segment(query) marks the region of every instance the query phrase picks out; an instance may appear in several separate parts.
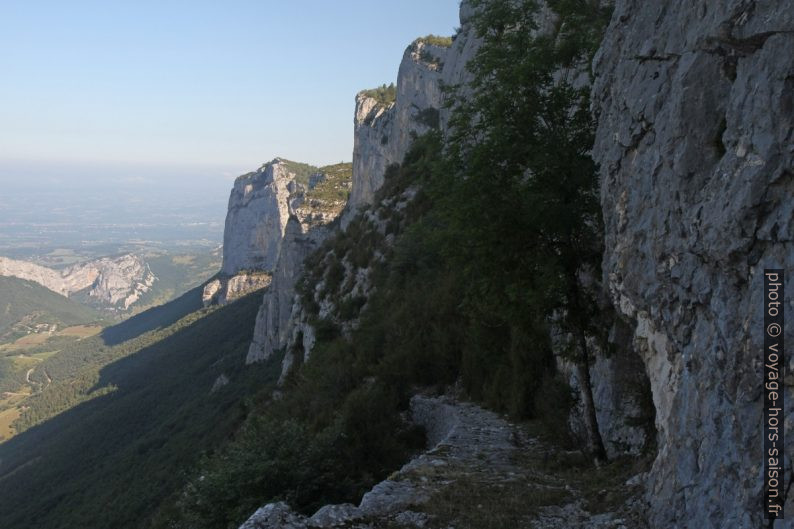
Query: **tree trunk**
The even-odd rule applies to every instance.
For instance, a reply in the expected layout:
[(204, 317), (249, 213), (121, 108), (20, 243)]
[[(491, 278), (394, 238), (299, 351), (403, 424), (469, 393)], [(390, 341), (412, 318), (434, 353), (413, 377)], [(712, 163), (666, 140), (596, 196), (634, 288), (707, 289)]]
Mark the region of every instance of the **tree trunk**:
[(584, 419), (589, 448), (592, 456), (594, 457), (596, 464), (607, 461), (607, 456), (599, 429), (594, 402), (589, 367), (589, 357), (586, 337), (583, 331), (579, 329), (578, 338), (580, 349), (580, 358), (576, 363), (577, 375), (582, 399)]

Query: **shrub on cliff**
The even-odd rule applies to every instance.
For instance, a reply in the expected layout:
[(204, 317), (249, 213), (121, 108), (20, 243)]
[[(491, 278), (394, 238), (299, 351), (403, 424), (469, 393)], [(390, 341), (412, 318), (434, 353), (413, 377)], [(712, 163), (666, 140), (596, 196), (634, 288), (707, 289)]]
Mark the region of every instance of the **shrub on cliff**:
[(449, 36), (441, 36), (430, 34), (420, 38), (416, 41), (431, 45), (448, 48), (453, 44), (454, 39)]
[(396, 99), (396, 87), (394, 83), (390, 83), (389, 85), (384, 84), (379, 87), (362, 91), (361, 94), (368, 97), (375, 99), (379, 104), (386, 105), (393, 103)]

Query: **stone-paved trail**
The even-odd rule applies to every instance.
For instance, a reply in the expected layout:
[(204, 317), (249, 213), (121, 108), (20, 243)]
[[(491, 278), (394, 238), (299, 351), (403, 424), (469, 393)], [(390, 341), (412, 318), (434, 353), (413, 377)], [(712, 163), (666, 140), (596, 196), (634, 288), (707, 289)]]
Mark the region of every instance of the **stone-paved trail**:
[(616, 463), (614, 468), (595, 469), (578, 453), (557, 450), (528, 435), (523, 429), (478, 406), (445, 397), (415, 396), (411, 403), (412, 420), (426, 428), (429, 450), (416, 457), (365, 495), (358, 506), (347, 504), (325, 506), (309, 518), (296, 514), (284, 503), (269, 504), (257, 511), (240, 529), (297, 529), (320, 528), (379, 529), (425, 528), (432, 529), (520, 529), (641, 529), (646, 527), (641, 515), (642, 507), (638, 488), (625, 485), (627, 468)]

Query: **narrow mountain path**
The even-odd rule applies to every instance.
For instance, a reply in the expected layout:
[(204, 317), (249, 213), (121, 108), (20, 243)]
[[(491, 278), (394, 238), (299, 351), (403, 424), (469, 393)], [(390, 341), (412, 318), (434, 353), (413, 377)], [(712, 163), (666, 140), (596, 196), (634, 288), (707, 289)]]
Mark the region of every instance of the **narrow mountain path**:
[(416, 396), (411, 401), (412, 420), (426, 428), (430, 449), (416, 457), (365, 495), (358, 506), (350, 504), (325, 506), (309, 518), (293, 513), (285, 503), (269, 504), (257, 511), (240, 529), (295, 529), (316, 528), (395, 529), (411, 528), (444, 529), (514, 528), (549, 529), (640, 529), (647, 527), (640, 514), (643, 509), (638, 487), (625, 485), (634, 472), (631, 462), (615, 462), (597, 469), (579, 452), (567, 452), (557, 449), (529, 434), (527, 429), (511, 423), (493, 412), (451, 398)]
[(31, 379), (32, 374), (36, 371), (36, 366), (27, 370), (25, 377), (26, 382), (30, 386), (33, 393), (40, 392), (44, 390), (52, 381), (45, 370), (44, 374), (47, 380), (46, 384)]

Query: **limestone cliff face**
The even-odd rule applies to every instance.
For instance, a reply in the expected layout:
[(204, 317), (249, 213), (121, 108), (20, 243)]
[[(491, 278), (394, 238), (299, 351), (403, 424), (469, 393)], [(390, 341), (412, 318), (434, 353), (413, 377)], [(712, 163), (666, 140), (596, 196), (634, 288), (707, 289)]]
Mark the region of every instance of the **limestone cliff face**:
[[(349, 200), (341, 221), (343, 227), (348, 225), (361, 209), (372, 204), (375, 192), (382, 186), (385, 170), (389, 165), (401, 162), (411, 143), (413, 134), (421, 134), (439, 126), (439, 114), (442, 101), (441, 80), (448, 55), (454, 48), (432, 45), (419, 38), (406, 49), (398, 73), (395, 102), (385, 104), (364, 92), (357, 94), (354, 124), (354, 146), (352, 176), (352, 187)], [(313, 330), (305, 320), (302, 307), (295, 295), (295, 282), (303, 272), (303, 261), (331, 232), (325, 227), (331, 218), (326, 218), (308, 228), (304, 222), (297, 222), (283, 239), (290, 248), (283, 250), (275, 271), (272, 284), (268, 290), (258, 316), (254, 335), (247, 359), (248, 363), (268, 359), (274, 351), (290, 348), (298, 340), (304, 341), (307, 352), (311, 349)], [(285, 364), (284, 373), (290, 367)]]
[[(356, 103), (353, 187), (349, 209), (342, 221), (345, 227), (352, 222), (352, 217), (364, 207), (371, 208), (364, 216), (374, 226), (378, 225), (377, 217), (394, 209), (396, 204), (372, 204), (375, 193), (383, 183), (383, 174), (389, 165), (401, 162), (411, 143), (413, 134), (420, 134), (438, 126), (444, 135), (450, 132), (450, 109), (444, 107), (442, 86), (456, 87), (459, 97), (465, 97), (470, 91), (469, 85), (473, 77), (467, 66), (482, 44), (470, 20), (475, 11), (468, 1), (463, 1), (460, 8), (460, 29), (448, 48), (428, 45), (420, 38), (407, 48), (399, 71), (395, 103), (382, 105), (364, 92), (357, 94)], [(624, 341), (619, 353), (608, 358), (600, 356), (592, 367), (595, 405), (605, 444), (610, 457), (627, 453), (638, 454), (654, 441), (646, 427), (651, 406), (647, 401), (647, 378), (642, 374), (643, 368), (630, 345)], [(314, 332), (300, 304), (296, 302), (295, 317), (287, 341), (279, 345), (287, 349), (282, 376), (290, 369), (295, 351), (303, 350), (304, 359), (309, 357), (313, 343)], [(356, 287), (345, 299), (368, 295), (368, 274), (344, 262), (346, 274), (342, 282)], [(556, 15), (544, 4), (540, 4), (536, 19), (535, 34), (552, 34), (556, 27)], [(574, 432), (583, 436), (585, 431), (578, 401), (569, 421)], [(571, 365), (560, 361), (560, 367), (571, 385), (576, 389), (578, 382)], [(589, 78), (583, 68), (565, 73), (580, 84), (586, 84)], [(333, 313), (334, 305), (317, 299), (321, 307), (320, 317), (326, 318)], [(331, 317), (345, 332), (347, 324)], [(383, 232), (384, 227), (372, 228)]]
[(206, 285), (203, 296), (205, 305), (216, 303), (223, 304), (253, 291), (267, 287), (257, 319), (252, 342), (247, 359), (248, 363), (268, 358), (275, 349), (282, 346), (292, 308), (295, 281), (302, 271), (303, 261), (325, 236), (328, 224), (337, 218), (345, 205), (350, 186), (350, 164), (341, 164), (318, 169), (277, 158), (256, 171), (238, 178), (231, 193), (225, 228), (223, 266), (218, 277)]
[[(762, 269), (781, 268), (794, 277), (794, 11), (782, 2), (648, 2), (616, 0), (613, 19), (594, 62), (596, 76), (591, 95), (599, 125), (593, 154), (601, 169), (602, 203), (606, 233), (603, 282), (619, 317), (613, 328), (614, 342), (623, 346), (616, 355), (598, 358), (591, 370), (598, 419), (611, 456), (647, 448), (650, 431), (636, 424), (654, 413), (658, 453), (650, 473), (633, 481), (646, 485), (651, 527), (678, 529), (762, 526), (761, 496), (762, 336)], [(343, 227), (372, 202), (388, 165), (400, 162), (409, 145), (411, 132), (420, 133), (436, 125), (445, 133), (450, 115), (442, 107), (441, 83), (465, 86), (471, 79), (465, 67), (480, 44), (468, 22), (472, 9), (463, 1), (460, 30), (450, 48), (427, 47), (420, 40), (407, 50), (398, 77), (396, 101), (386, 105), (362, 92), (356, 100), (353, 188)], [(312, 236), (294, 226), (294, 245), (276, 275), (288, 288), (266, 294), (248, 361), (266, 358), (276, 349), (286, 349), (284, 372), (298, 347), (308, 356), (313, 343), (313, 331), (293, 291), (304, 257), (328, 232)], [(787, 410), (787, 453), (794, 451), (794, 410)], [(554, 19), (544, 10), (539, 21), (539, 32), (552, 28)], [(786, 299), (789, 334), (794, 325), (790, 287)], [(351, 281), (353, 271), (346, 266), (344, 282), (366, 286), (366, 279)], [(791, 400), (793, 380), (788, 376), (784, 395)], [(787, 479), (794, 479), (791, 459), (785, 460)], [(789, 494), (786, 509), (794, 513), (794, 493)], [(315, 296), (323, 314), (330, 314), (328, 306)]]
[(271, 283), (272, 276), (269, 272), (255, 271), (250, 272), (242, 272), (229, 277), (219, 277), (212, 280), (204, 287), (202, 298), (203, 303), (205, 307), (212, 305), (224, 305), (255, 291), (265, 288)]
[[(635, 342), (650, 378), (658, 432), (659, 452), (648, 479), (652, 526), (670, 528), (761, 527), (762, 480), (762, 289), (764, 268), (785, 268), (790, 279), (794, 274), (794, 148), (794, 11), (787, 2), (647, 2), (619, 0), (605, 40), (595, 60), (597, 75), (592, 97), (600, 121), (594, 153), (602, 171), (602, 202), (606, 228), (605, 278), (616, 306), (631, 325)], [(790, 287), (786, 297), (789, 333), (794, 326)], [(794, 450), (794, 435), (788, 431), (786, 453)], [(787, 409), (786, 428), (791, 429), (794, 410)], [(790, 459), (786, 459), (786, 479), (792, 479)], [(794, 509), (791, 493), (786, 504), (789, 516)], [(787, 379), (786, 400), (791, 399), (791, 380)]]
[(61, 274), (55, 270), (29, 262), (0, 257), (0, 276), (14, 277), (35, 282), (61, 295), (68, 296), (69, 290)]
[(112, 310), (126, 310), (139, 300), (142, 295), (150, 290), (157, 279), (142, 258), (131, 253), (117, 257), (108, 257), (74, 265), (62, 270), (55, 270), (28, 262), (0, 257), (0, 275), (20, 278), (36, 282), (57, 293), (68, 297), (84, 291), (91, 302)]
[(295, 283), (303, 271), (303, 263), (310, 253), (319, 247), (320, 243), (328, 236), (329, 228), (324, 225), (308, 227), (301, 223), (297, 217), (292, 217), (288, 223), (281, 254), (274, 272), (272, 285), (265, 292), (257, 317), (252, 341), (245, 363), (251, 363), (267, 359), (277, 350), (286, 347), (294, 327), (289, 323), (295, 319), (294, 313), (300, 310), (295, 299)]
[(385, 171), (389, 165), (401, 162), (411, 143), (413, 134), (421, 134), (438, 126), (442, 99), (441, 82), (446, 60), (451, 48), (430, 44), (418, 38), (406, 50), (400, 65), (397, 80), (395, 101), (385, 104), (370, 96), (365, 91), (357, 94), (354, 124), (353, 182), (349, 205), (348, 220), (358, 208), (371, 204), (375, 193), (382, 184)]
[[(389, 165), (402, 162), (414, 136), (439, 127), (443, 129), (443, 85), (465, 84), (470, 79), (465, 65), (474, 54), (479, 44), (469, 23), (471, 9), (466, 1), (461, 6), (461, 29), (449, 47), (434, 45), (421, 38), (409, 45), (405, 52), (398, 72), (395, 101), (385, 104), (364, 91), (357, 95), (354, 122), (354, 142), (352, 187), (349, 200), (341, 219), (341, 225), (344, 230), (365, 207), (372, 206), (376, 191), (382, 186), (385, 172)], [(308, 237), (306, 230), (296, 240), (302, 241), (279, 266), (259, 314), (247, 361), (252, 362), (267, 359), (277, 350), (287, 350), (282, 373), (287, 374), (293, 357), (292, 350), (297, 347), (308, 357), (314, 342), (314, 331), (294, 291), (295, 282), (303, 270), (303, 260), (331, 231), (319, 228)]]
[(206, 285), (203, 294), (204, 305), (223, 304), (270, 285), (273, 272), (278, 269), (282, 253), (289, 254), (291, 249), (283, 250), (283, 244), (291, 244), (292, 239), (287, 234), (289, 224), (294, 219), (303, 230), (327, 224), (337, 217), (346, 202), (338, 197), (349, 183), (344, 176), (344, 164), (328, 168), (325, 172), (277, 158), (255, 171), (238, 177), (231, 192), (225, 226), (222, 269), (218, 277)]
[(269, 271), (274, 269), (290, 212), (290, 195), (296, 191), (294, 183), (295, 175), (282, 160), (276, 159), (254, 172), (241, 176), (236, 179), (230, 196), (224, 234), (222, 275), (231, 276), (243, 270), (265, 270)]
[(122, 308), (126, 310), (140, 299), (143, 294), (150, 290), (157, 278), (153, 274), (146, 263), (138, 256), (130, 254), (115, 258), (104, 258), (86, 263), (73, 266), (64, 271), (63, 276), (66, 285), (70, 292), (76, 292), (89, 287), (88, 297), (107, 306)]

